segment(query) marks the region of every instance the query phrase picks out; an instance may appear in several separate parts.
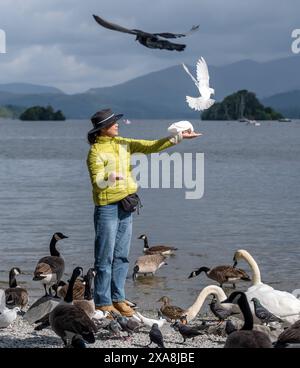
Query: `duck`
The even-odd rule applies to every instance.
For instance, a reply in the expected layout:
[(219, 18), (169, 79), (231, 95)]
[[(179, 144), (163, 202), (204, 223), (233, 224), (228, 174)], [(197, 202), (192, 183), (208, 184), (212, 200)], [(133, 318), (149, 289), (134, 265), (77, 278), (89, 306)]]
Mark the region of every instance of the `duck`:
[(235, 284), (240, 281), (251, 281), (249, 276), (244, 270), (228, 265), (220, 265), (213, 268), (201, 267), (195, 271), (191, 272), (188, 278), (192, 278), (199, 275), (202, 271), (206, 274), (206, 276), (213, 280), (217, 281), (222, 288), (224, 283), (231, 283), (235, 289), (236, 285)]
[(5, 291), (1, 289), (0, 290), (0, 328), (5, 328), (9, 326), (17, 317), (17, 312), (21, 311), (19, 307), (15, 307), (11, 309), (7, 308), (6, 306), (6, 302)]
[(157, 302), (159, 302), (163, 303), (160, 309), (161, 312), (163, 316), (167, 317), (167, 319), (176, 321), (176, 320), (180, 319), (181, 316), (185, 315), (185, 311), (183, 308), (176, 306), (171, 305), (170, 302), (170, 298), (166, 296), (162, 296)]
[(52, 329), (62, 340), (65, 346), (68, 346), (68, 342), (72, 342), (73, 337), (76, 335), (81, 337), (87, 343), (95, 343), (95, 338), (94, 334), (97, 332), (97, 328), (95, 324), (81, 308), (73, 304), (73, 288), (76, 278), (80, 276), (82, 272), (82, 267), (76, 267), (73, 271), (66, 296), (50, 313), (49, 318), (50, 325)]
[(143, 234), (139, 236), (138, 239), (143, 239), (144, 241), (144, 253), (147, 254), (158, 254), (169, 255), (174, 254), (175, 251), (179, 249), (177, 248), (172, 246), (164, 245), (157, 245), (149, 247), (147, 235)]
[(244, 324), (240, 330), (234, 331), (229, 334), (227, 338), (225, 343), (224, 348), (272, 348), (272, 343), (268, 335), (263, 332), (259, 331), (253, 330), (253, 316), (246, 296), (244, 292), (239, 291), (235, 291), (230, 295), (228, 299), (223, 301), (222, 303), (228, 303), (236, 302), (242, 312), (244, 319)]
[(50, 242), (50, 256), (43, 257), (39, 260), (35, 269), (34, 274), (33, 281), (39, 281), (43, 284), (45, 291), (45, 295), (48, 295), (47, 286), (49, 287), (49, 292), (51, 296), (51, 286), (59, 282), (63, 274), (65, 267), (64, 259), (60, 255), (56, 248), (57, 241), (64, 239), (69, 237), (59, 232), (54, 234)]
[(135, 263), (135, 264), (132, 277), (134, 281), (135, 280), (138, 274), (143, 274), (145, 275), (150, 274), (154, 275), (157, 270), (162, 266), (167, 264), (165, 260), (166, 258), (164, 255), (160, 254), (153, 254), (151, 255), (139, 256)]
[(249, 287), (245, 293), (251, 308), (253, 315), (255, 315), (253, 304), (250, 302), (252, 298), (257, 298), (264, 307), (268, 309), (268, 311), (275, 315), (282, 320), (283, 320), (285, 325), (289, 326), (297, 321), (300, 317), (300, 300), (298, 299), (292, 294), (288, 292), (275, 289), (269, 285), (262, 282), (259, 268), (256, 262), (249, 252), (243, 249), (241, 249), (236, 251), (233, 258), (234, 266), (236, 266), (239, 260), (244, 259), (249, 265), (252, 271), (252, 286)]
[(6, 303), (7, 307), (11, 308), (12, 307), (19, 307), (21, 311), (22, 310), (27, 306), (29, 300), (28, 291), (24, 288), (20, 287), (17, 285), (16, 276), (17, 276), (22, 273), (21, 272), (20, 268), (16, 267), (14, 267), (10, 270), (9, 275), (9, 287), (5, 291)]

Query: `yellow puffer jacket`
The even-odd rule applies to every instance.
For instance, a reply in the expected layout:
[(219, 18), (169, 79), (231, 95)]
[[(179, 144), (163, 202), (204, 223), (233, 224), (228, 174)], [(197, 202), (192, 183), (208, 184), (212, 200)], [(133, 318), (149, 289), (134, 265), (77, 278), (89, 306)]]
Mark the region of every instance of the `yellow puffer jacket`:
[[(96, 143), (92, 145), (88, 154), (87, 163), (93, 188), (93, 198), (95, 205), (106, 205), (119, 201), (128, 195), (137, 192), (137, 184), (132, 177), (131, 172), (130, 155), (136, 153), (140, 153), (149, 154), (161, 151), (175, 144), (183, 138), (181, 136), (169, 137), (157, 140), (140, 140), (118, 137), (112, 137), (100, 136), (96, 138)], [(111, 173), (118, 173), (122, 175), (124, 179), (113, 181), (110, 176)]]

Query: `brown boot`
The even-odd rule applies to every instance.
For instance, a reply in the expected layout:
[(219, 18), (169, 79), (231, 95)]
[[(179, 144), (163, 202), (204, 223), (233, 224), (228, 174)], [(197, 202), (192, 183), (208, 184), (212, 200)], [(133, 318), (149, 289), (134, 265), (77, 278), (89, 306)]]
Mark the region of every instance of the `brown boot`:
[(131, 317), (133, 316), (134, 312), (134, 311), (131, 307), (127, 305), (125, 301), (121, 301), (123, 302), (113, 302), (113, 306), (117, 309), (119, 313), (121, 313), (122, 316)]
[[(98, 310), (105, 312), (107, 311), (108, 312), (113, 312), (118, 315), (120, 315), (120, 312), (112, 305), (107, 305), (103, 306), (95, 306), (95, 309)], [(113, 320), (111, 319), (113, 319), (113, 316), (110, 314), (105, 318)]]

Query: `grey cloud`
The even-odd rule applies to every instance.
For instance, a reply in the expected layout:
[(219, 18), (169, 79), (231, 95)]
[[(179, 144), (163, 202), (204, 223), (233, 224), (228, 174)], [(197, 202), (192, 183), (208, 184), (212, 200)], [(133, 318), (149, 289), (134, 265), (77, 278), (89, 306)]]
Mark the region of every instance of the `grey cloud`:
[[(300, 28), (299, 14), (300, 10), (299, 0), (288, 0), (284, 2), (277, 0), (254, 0), (250, 2), (238, 0), (158, 0), (150, 2), (146, 0), (88, 0), (84, 1), (66, 0), (14, 0), (1, 0), (0, 11), (0, 27), (7, 32), (7, 56), (0, 55), (1, 82), (24, 81), (57, 86), (71, 93), (84, 91), (89, 88), (116, 84), (146, 73), (184, 62), (193, 65), (200, 56), (204, 56), (210, 65), (222, 65), (247, 58), (260, 61), (273, 59), (290, 55), (291, 29)], [(147, 49), (134, 41), (134, 36), (108, 30), (98, 26), (92, 17), (93, 13), (98, 14), (109, 20), (129, 28), (136, 28), (152, 32), (170, 31), (181, 32), (188, 30), (193, 24), (200, 24), (200, 31), (183, 40), (188, 46), (183, 53)]]

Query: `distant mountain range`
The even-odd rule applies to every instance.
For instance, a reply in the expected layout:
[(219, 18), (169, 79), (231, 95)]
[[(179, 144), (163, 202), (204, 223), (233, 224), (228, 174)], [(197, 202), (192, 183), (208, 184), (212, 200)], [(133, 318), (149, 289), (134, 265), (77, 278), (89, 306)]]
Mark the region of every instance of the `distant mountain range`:
[[(185, 101), (185, 95), (197, 96), (197, 91), (192, 81), (184, 71), (180, 64), (160, 71), (150, 73), (115, 86), (91, 89), (83, 93), (70, 95), (64, 93), (57, 88), (25, 84), (0, 84), (0, 106), (7, 105), (13, 105), (29, 107), (35, 105), (52, 105), (54, 109), (61, 109), (67, 118), (89, 118), (95, 111), (105, 107), (111, 107), (114, 111), (123, 113), (129, 118), (195, 118), (200, 115), (188, 107)], [(220, 101), (226, 96), (239, 90), (244, 89), (255, 92), (264, 105), (270, 106), (286, 115), (285, 110), (290, 118), (300, 116), (300, 75), (299, 71), (300, 63), (300, 56), (292, 56), (292, 57), (260, 63), (249, 60), (240, 61), (229, 65), (217, 67), (209, 66), (212, 87), (216, 90), (216, 100)], [(195, 73), (194, 67), (189, 68)]]
[(296, 91), (292, 91), (284, 93), (277, 94), (269, 97), (262, 100), (263, 104), (269, 106), (276, 108), (277, 111), (281, 112), (284, 116), (292, 118), (296, 118), (300, 119), (300, 90), (294, 90)]
[(43, 93), (49, 94), (62, 94), (63, 92), (59, 89), (54, 87), (35, 85), (36, 84), (20, 83), (10, 83), (8, 84), (0, 84), (0, 92), (7, 92), (21, 94), (40, 94), (38, 93), (45, 94)]

